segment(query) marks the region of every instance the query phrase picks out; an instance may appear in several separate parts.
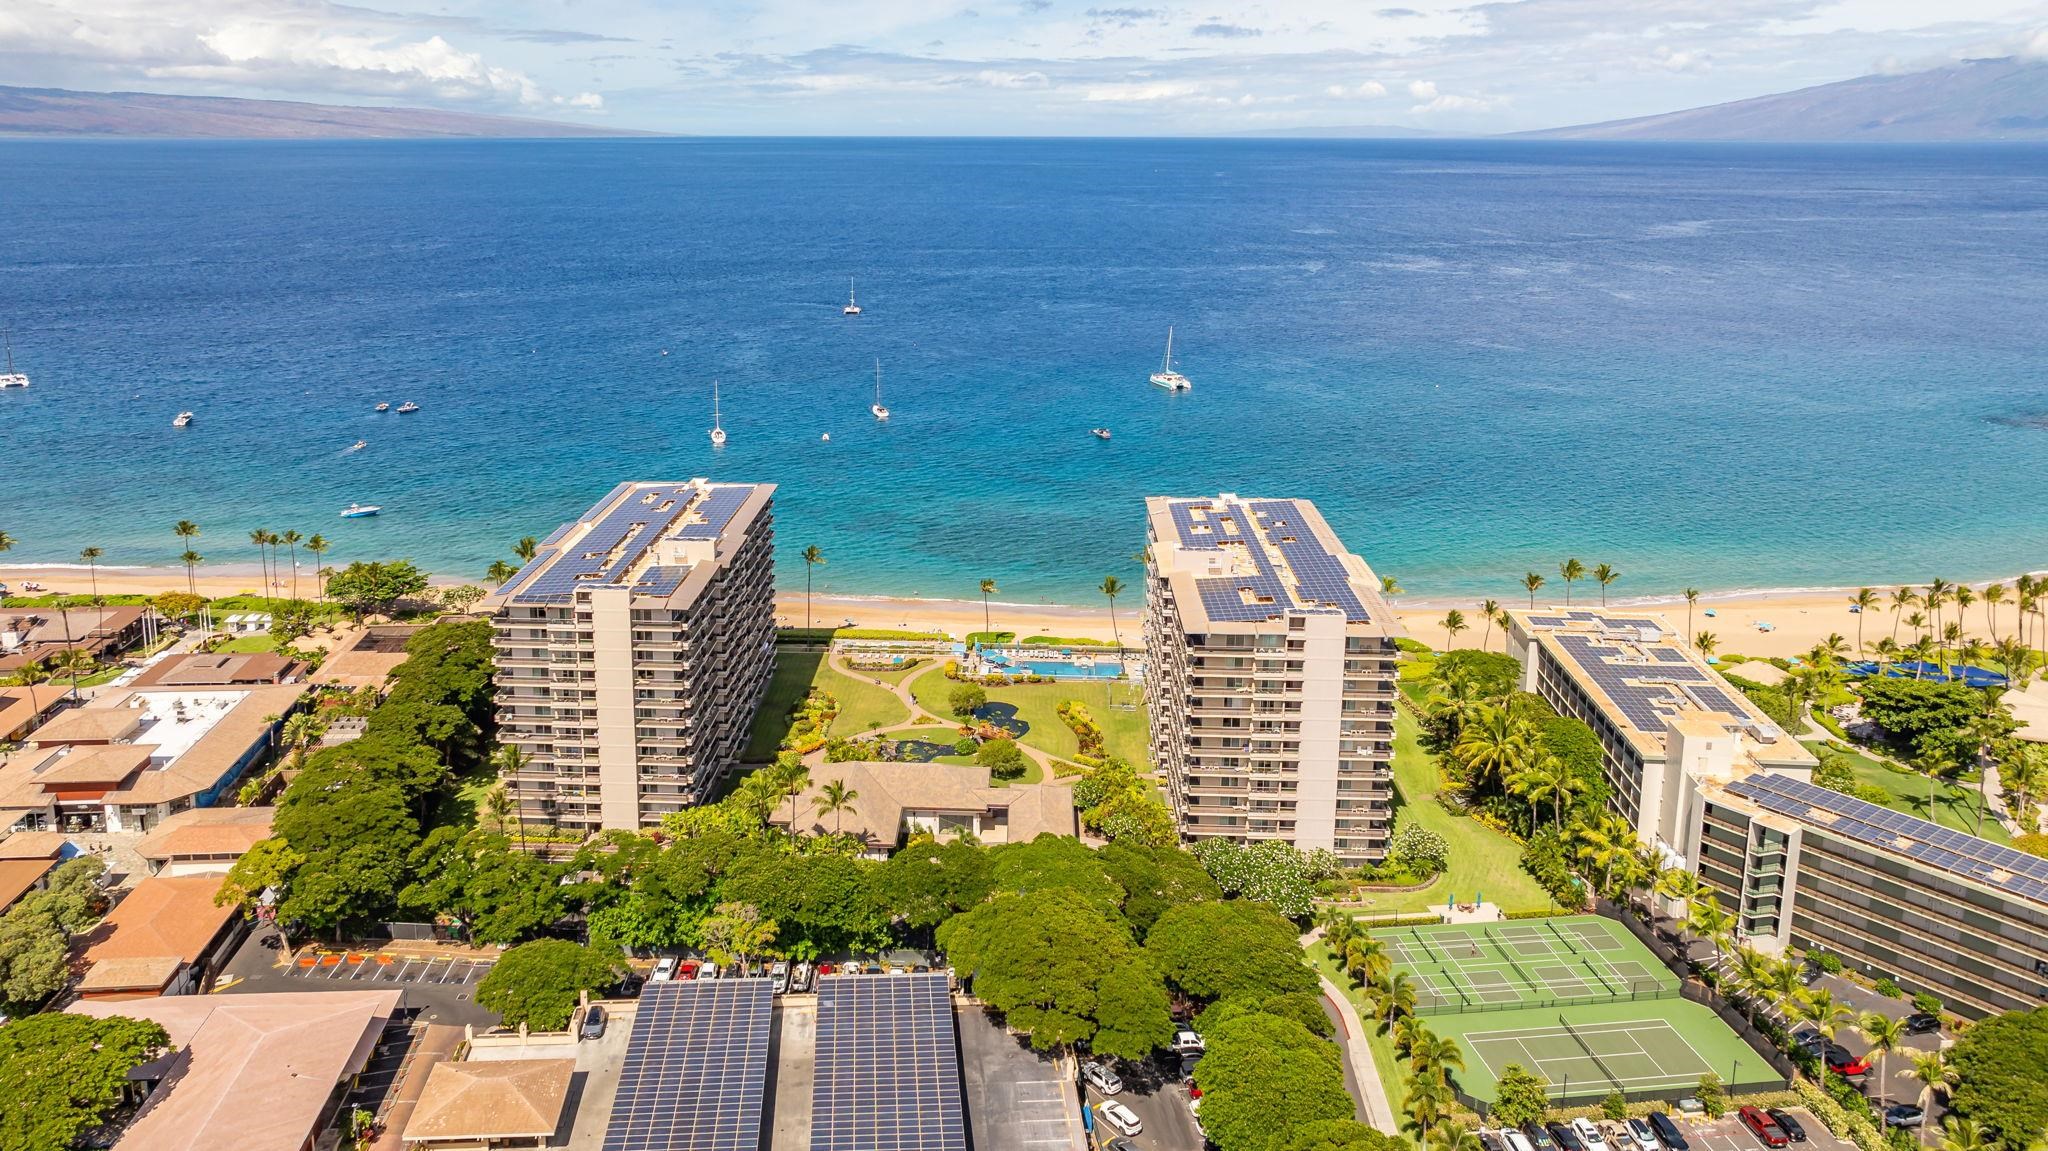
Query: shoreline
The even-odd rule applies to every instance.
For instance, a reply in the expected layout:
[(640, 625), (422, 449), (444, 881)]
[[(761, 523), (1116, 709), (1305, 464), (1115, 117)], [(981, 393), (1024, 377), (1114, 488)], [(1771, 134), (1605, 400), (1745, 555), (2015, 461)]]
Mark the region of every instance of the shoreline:
[[(810, 596), (810, 615), (815, 626), (850, 626), (948, 632), (960, 636), (989, 626), (1024, 636), (1037, 634), (1107, 640), (1118, 636), (1126, 646), (1142, 646), (1142, 589), (1117, 604), (1113, 625), (1108, 607), (992, 600), (975, 600), (833, 593)], [(1859, 621), (1869, 643), (1898, 629), (1888, 602), (1864, 616), (1849, 611), (1848, 597), (1860, 586), (1873, 586), (1885, 594), (1898, 584), (1810, 588), (1703, 591), (1692, 618), (1693, 634), (1712, 632), (1718, 641), (1717, 654), (1775, 657), (1801, 655), (1835, 633), (1855, 648)], [(1395, 613), (1410, 636), (1435, 647), (1444, 647), (1443, 614), (1454, 608), (1466, 614), (1468, 630), (1456, 636), (1456, 646), (1503, 650), (1501, 631), (1478, 619), (1478, 598), (1423, 597), (1395, 603)], [(187, 588), (187, 575), (181, 568), (98, 567), (98, 587), (103, 594), (147, 594)], [(15, 586), (30, 580), (66, 594), (86, 594), (88, 567), (76, 564), (0, 564), (0, 581)], [(208, 597), (262, 593), (258, 564), (238, 564), (199, 569), (191, 582)], [(1686, 628), (1686, 605), (1679, 595), (1609, 596), (1609, 609), (1639, 610), (1660, 616), (1676, 632)], [(2009, 601), (1989, 615), (1981, 601), (1966, 612), (1965, 629), (1970, 635), (2008, 634), (2017, 623), (2016, 606)], [(778, 624), (804, 626), (807, 600), (802, 590), (779, 589), (776, 594)], [(300, 593), (310, 596), (314, 578), (303, 560), (299, 569)], [(1598, 606), (1597, 584), (1590, 596), (1575, 592), (1572, 607)], [(1496, 597), (1503, 608), (1527, 608), (1528, 597)], [(1564, 608), (1563, 597), (1537, 596), (1538, 608)], [(288, 566), (280, 582), (288, 593), (291, 576)], [(438, 587), (461, 582), (431, 577)]]

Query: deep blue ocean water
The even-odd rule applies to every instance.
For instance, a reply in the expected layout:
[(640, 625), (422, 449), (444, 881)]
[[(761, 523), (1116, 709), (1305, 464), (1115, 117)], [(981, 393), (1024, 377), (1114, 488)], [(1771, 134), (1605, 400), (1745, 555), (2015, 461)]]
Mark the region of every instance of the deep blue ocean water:
[[(320, 531), (337, 543), (329, 562), (397, 555), (472, 578), (523, 534), (543, 535), (623, 478), (775, 481), (783, 581), (801, 587), (803, 545), (824, 549), (823, 590), (971, 598), (981, 576), (997, 578), (1003, 599), (1088, 603), (1105, 572), (1136, 577), (1144, 494), (1246, 493), (1313, 497), (1356, 550), (1418, 597), (1518, 593), (1520, 574), (1572, 555), (1622, 568), (1617, 594), (2007, 575), (2048, 563), (2048, 148), (1676, 146), (1515, 142), (724, 141), (331, 143), (0, 142), (0, 313), (34, 388), (0, 393), (0, 526), (20, 541), (7, 562), (62, 561), (96, 543), (113, 563), (173, 563), (172, 521), (197, 520), (209, 564), (254, 564), (249, 529)], [(1171, 323), (1191, 395), (1148, 387)], [(722, 380), (727, 449), (707, 444), (712, 378)], [(878, 357), (893, 418), (880, 427), (866, 413)], [(384, 504), (378, 520), (337, 520), (350, 500)], [(851, 274), (867, 314), (839, 315)], [(378, 416), (372, 405), (410, 399), (422, 413)]]

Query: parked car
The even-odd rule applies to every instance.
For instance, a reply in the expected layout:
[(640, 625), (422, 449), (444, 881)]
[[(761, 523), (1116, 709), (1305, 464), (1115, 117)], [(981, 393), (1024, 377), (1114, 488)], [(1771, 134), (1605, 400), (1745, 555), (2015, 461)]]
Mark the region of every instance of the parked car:
[(1527, 1135), (1517, 1128), (1502, 1128), (1502, 1134), (1507, 1145), (1509, 1151), (1535, 1151), (1534, 1145)]
[(1588, 1151), (1609, 1151), (1607, 1141), (1599, 1125), (1584, 1116), (1572, 1120), (1572, 1131), (1577, 1135)]
[(1536, 1151), (1557, 1151), (1557, 1145), (1546, 1126), (1533, 1122), (1522, 1126), (1520, 1130)]
[(1938, 1033), (1941, 1029), (1941, 1019), (1939, 1015), (1930, 1013), (1915, 1013), (1906, 1018), (1905, 1025), (1907, 1032), (1914, 1035)]
[(1837, 1044), (1830, 1043), (1826, 1049), (1824, 1057), (1827, 1068), (1837, 1074), (1847, 1077), (1862, 1075), (1869, 1072), (1871, 1065), (1866, 1057), (1854, 1055), (1848, 1049)]
[(1675, 1122), (1667, 1112), (1655, 1111), (1648, 1116), (1648, 1121), (1658, 1140), (1670, 1151), (1690, 1151), (1689, 1144)]
[(1622, 1126), (1628, 1137), (1629, 1144), (1637, 1151), (1660, 1151), (1658, 1138), (1650, 1124), (1641, 1118), (1631, 1118)]
[(1570, 1127), (1560, 1123), (1550, 1123), (1546, 1128), (1560, 1151), (1587, 1151), (1582, 1141)]
[(1765, 1113), (1777, 1123), (1792, 1143), (1805, 1143), (1808, 1138), (1806, 1131), (1796, 1118), (1780, 1108), (1768, 1108)]
[(1900, 1103), (1889, 1107), (1885, 1110), (1883, 1118), (1886, 1128), (1919, 1126), (1924, 1116), (1923, 1108), (1918, 1105), (1909, 1103)]
[(771, 981), (771, 994), (778, 995), (787, 993), (790, 989), (789, 966), (786, 961), (776, 961), (769, 970), (769, 977)]
[(807, 962), (799, 962), (792, 968), (790, 978), (790, 991), (798, 993), (808, 992), (812, 989), (814, 977), (814, 970), (811, 964)]
[(1176, 1031), (1172, 1044), (1172, 1050), (1178, 1053), (1187, 1054), (1205, 1051), (1205, 1042), (1201, 1035), (1190, 1029), (1181, 1029)]
[(1110, 1141), (1108, 1145), (1108, 1151), (1139, 1151), (1137, 1144), (1128, 1138), (1119, 1137)]
[(603, 1006), (593, 1004), (586, 1011), (578, 1031), (579, 1039), (592, 1040), (602, 1038), (606, 1030), (607, 1014)]
[(685, 980), (696, 980), (703, 965), (699, 961), (686, 959), (681, 961), (676, 968), (675, 978)]
[(1184, 1082), (1192, 1082), (1193, 1078), (1202, 1058), (1201, 1054), (1190, 1054), (1180, 1056), (1178, 1064), (1180, 1077)]
[(1818, 1030), (1808, 1027), (1794, 1030), (1791, 1037), (1799, 1047), (1815, 1055), (1821, 1055), (1830, 1044), (1828, 1040)]
[(1784, 1148), (1790, 1143), (1789, 1137), (1769, 1115), (1754, 1106), (1744, 1105), (1738, 1109), (1738, 1119), (1766, 1146), (1772, 1148)]
[(667, 981), (675, 978), (679, 962), (676, 956), (663, 956), (656, 963), (651, 978), (655, 981)]
[(1143, 1132), (1143, 1125), (1137, 1114), (1124, 1105), (1112, 1099), (1101, 1104), (1098, 1108), (1098, 1112), (1104, 1120), (1123, 1135), (1134, 1136)]
[(1692, 1117), (1703, 1116), (1705, 1112), (1705, 1105), (1696, 1096), (1691, 1095), (1679, 1098), (1674, 1104), (1674, 1108), (1681, 1116)]
[(1493, 1132), (1482, 1127), (1476, 1134), (1484, 1151), (1507, 1151), (1507, 1147), (1501, 1138)]
[(1106, 1063), (1090, 1062), (1082, 1066), (1082, 1078), (1104, 1096), (1114, 1096), (1124, 1089), (1120, 1079)]
[(607, 997), (625, 999), (637, 998), (641, 992), (646, 982), (646, 978), (636, 973), (628, 973), (619, 980)]

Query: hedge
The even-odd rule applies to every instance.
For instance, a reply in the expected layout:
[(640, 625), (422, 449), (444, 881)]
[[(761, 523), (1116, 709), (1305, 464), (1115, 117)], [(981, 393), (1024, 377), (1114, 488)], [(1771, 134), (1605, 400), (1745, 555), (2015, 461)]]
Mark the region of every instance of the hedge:
[(1794, 1080), (1794, 1088), (1799, 1098), (1816, 1117), (1837, 1137), (1850, 1139), (1860, 1151), (1890, 1151), (1890, 1146), (1867, 1115), (1857, 1115), (1850, 1112), (1818, 1086), (1803, 1078)]
[(1111, 641), (1088, 638), (1060, 637), (1041, 635), (1026, 636), (1021, 642), (1025, 646), (1078, 647), (1108, 647), (1117, 646)]
[(858, 640), (948, 641), (952, 638), (947, 633), (939, 632), (862, 628), (784, 628), (777, 631), (777, 643), (807, 643), (828, 641), (837, 639)]

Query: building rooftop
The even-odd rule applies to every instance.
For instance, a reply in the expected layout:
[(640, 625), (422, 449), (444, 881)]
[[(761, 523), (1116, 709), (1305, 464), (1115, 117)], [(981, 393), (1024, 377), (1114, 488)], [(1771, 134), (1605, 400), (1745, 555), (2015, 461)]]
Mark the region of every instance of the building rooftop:
[(401, 1136), (404, 1142), (464, 1141), (466, 1146), (492, 1139), (543, 1138), (554, 1135), (559, 1125), (576, 1065), (575, 1059), (527, 1059), (477, 1062), (440, 1062), (431, 1069), (421, 1094)]
[(667, 600), (682, 593), (685, 602), (695, 595), (692, 576), (702, 571), (697, 584), (707, 581), (717, 558), (732, 551), (728, 536), (736, 523), (743, 529), (772, 496), (774, 485), (713, 483), (700, 478), (685, 482), (621, 483), (573, 522), (561, 526), (543, 542), (534, 558), (484, 602), (486, 612), (506, 604), (540, 605), (569, 603), (579, 590), (604, 587), (629, 589), (634, 596)]
[(4, 912), (32, 890), (42, 879), (59, 865), (59, 861), (53, 858), (35, 859), (10, 859), (0, 860), (0, 912)]
[(39, 687), (32, 693), (28, 687), (0, 688), (0, 741), (27, 727), (38, 709), (48, 709), (63, 693), (62, 687)]
[(136, 687), (164, 686), (193, 687), (277, 683), (297, 666), (296, 661), (275, 653), (256, 652), (252, 653), (197, 653), (163, 658), (142, 672), (131, 684)]
[(1539, 610), (1510, 609), (1508, 614), (1523, 634), (1572, 672), (1573, 678), (1639, 753), (1653, 759), (1664, 755), (1667, 724), (1681, 717), (1698, 733), (1711, 723), (1721, 731), (1738, 728), (1746, 733), (1752, 752), (1775, 762), (1812, 764), (1814, 757), (1694, 652), (1687, 649), (1681, 634), (1668, 630), (1660, 619), (1643, 612), (1609, 612), (1595, 609)]
[[(1078, 834), (1072, 788), (1060, 783), (994, 787), (987, 768), (929, 763), (852, 761), (827, 764), (813, 770), (809, 787), (794, 801), (798, 819), (807, 834), (845, 833), (892, 846), (902, 833), (906, 811), (970, 815), (1001, 809), (1007, 813), (1006, 842), (1027, 841), (1046, 831), (1071, 837)], [(830, 781), (840, 781), (856, 794), (850, 809), (832, 816), (818, 815), (814, 802)], [(771, 816), (771, 820), (787, 827), (790, 807), (784, 803)]]
[(1340, 614), (1346, 624), (1390, 635), (1400, 634), (1399, 626), (1382, 598), (1379, 580), (1362, 558), (1347, 551), (1311, 501), (1286, 499), (1246, 499), (1226, 492), (1214, 498), (1148, 497), (1147, 506), (1151, 552), (1157, 572), (1170, 583), (1186, 630), (1201, 634), (1216, 625), (1262, 624), (1292, 615)]
[(114, 1002), (81, 1000), (66, 1008), (69, 1012), (102, 1018), (115, 1015), (152, 1020), (164, 1026), (177, 1051), (173, 1066), (114, 1145), (114, 1151), (298, 1151), (309, 1143), (336, 1086), (365, 1068), (384, 1026), (399, 1008), (402, 992), (393, 990), (175, 996)]
[(165, 860), (182, 857), (244, 854), (257, 843), (269, 837), (275, 809), (271, 807), (221, 808), (193, 808), (171, 815), (148, 833), (136, 847), (144, 859)]
[(1873, 804), (1819, 786), (1801, 777), (1759, 772), (1731, 782), (1724, 790), (1767, 812), (1819, 827), (1873, 849), (1907, 857), (1919, 866), (1963, 878), (2048, 908), (2048, 860), (1957, 831), (1894, 809)]
[[(46, 803), (45, 784), (104, 783), (114, 788), (100, 797), (104, 802), (144, 805), (187, 799), (214, 787), (271, 728), (271, 717), (287, 713), (310, 688), (306, 684), (263, 685), (190, 691), (165, 687), (127, 689), (62, 714), (33, 733), (29, 750), (15, 754), (0, 769), (0, 809), (31, 809)], [(116, 761), (146, 756), (126, 777), (83, 779), (83, 775), (109, 776)], [(111, 745), (93, 759), (75, 760), (96, 745)]]
[(103, 982), (115, 968), (100, 974), (97, 965), (106, 961), (151, 960), (160, 968), (165, 960), (172, 961), (169, 973), (155, 983), (122, 983), (115, 986), (97, 985), (86, 989), (109, 990), (162, 986), (179, 964), (195, 963), (231, 917), (240, 913), (236, 905), (215, 906), (214, 898), (226, 879), (221, 875), (169, 876), (145, 878), (109, 912), (104, 921), (90, 933), (82, 958), (92, 968), (87, 977), (89, 983), (97, 975)]
[(0, 839), (0, 860), (15, 859), (48, 859), (65, 860), (79, 853), (70, 843), (67, 835), (56, 831), (30, 830), (19, 831)]

